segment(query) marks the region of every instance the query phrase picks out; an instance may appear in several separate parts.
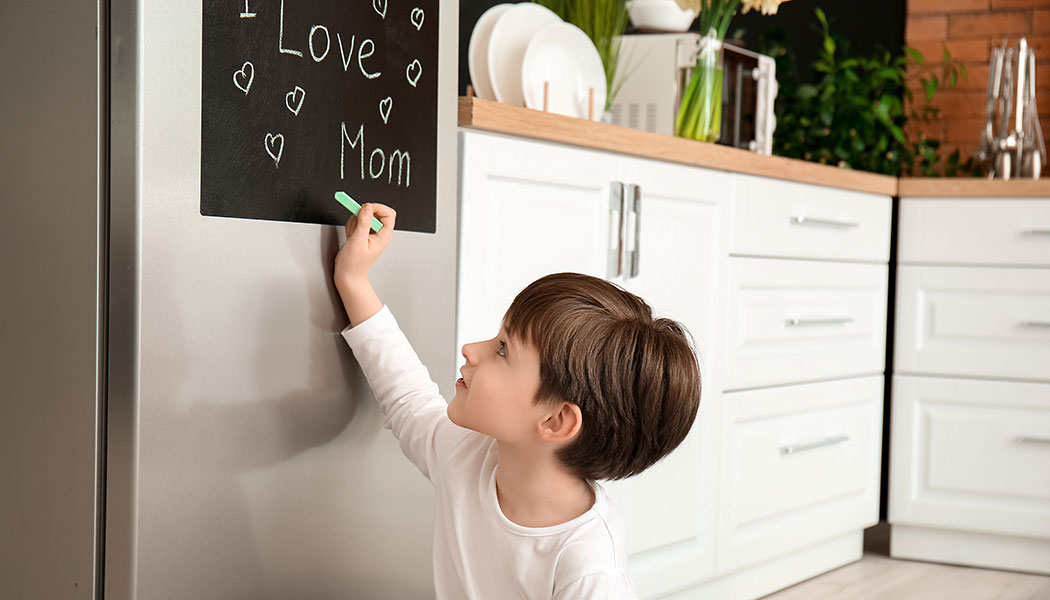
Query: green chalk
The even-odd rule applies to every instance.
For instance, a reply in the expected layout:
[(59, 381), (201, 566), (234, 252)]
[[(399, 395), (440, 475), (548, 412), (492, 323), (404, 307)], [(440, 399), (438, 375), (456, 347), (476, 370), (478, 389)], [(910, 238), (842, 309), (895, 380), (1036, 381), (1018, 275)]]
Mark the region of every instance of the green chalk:
[[(335, 199), (339, 202), (356, 216), (361, 209), (361, 205), (343, 191), (337, 191), (335, 194)], [(373, 216), (371, 226), (372, 230), (378, 233), (383, 224)]]

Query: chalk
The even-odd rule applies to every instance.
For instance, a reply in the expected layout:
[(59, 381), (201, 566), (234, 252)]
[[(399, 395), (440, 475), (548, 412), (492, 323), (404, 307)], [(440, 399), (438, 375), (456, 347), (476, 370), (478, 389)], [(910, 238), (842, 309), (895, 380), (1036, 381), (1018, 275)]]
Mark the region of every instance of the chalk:
[[(361, 209), (361, 205), (343, 191), (337, 191), (335, 194), (335, 199), (341, 204), (349, 210), (356, 216)], [(378, 233), (383, 224), (373, 216), (371, 226), (372, 230)]]

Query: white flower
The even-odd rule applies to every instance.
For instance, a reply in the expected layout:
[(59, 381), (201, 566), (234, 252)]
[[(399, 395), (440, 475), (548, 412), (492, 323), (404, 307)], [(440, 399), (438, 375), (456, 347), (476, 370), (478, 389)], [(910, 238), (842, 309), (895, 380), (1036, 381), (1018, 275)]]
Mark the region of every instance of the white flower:
[(766, 15), (776, 14), (780, 4), (789, 0), (742, 0), (742, 8), (741, 13), (745, 14), (753, 9), (761, 12), (761, 14)]

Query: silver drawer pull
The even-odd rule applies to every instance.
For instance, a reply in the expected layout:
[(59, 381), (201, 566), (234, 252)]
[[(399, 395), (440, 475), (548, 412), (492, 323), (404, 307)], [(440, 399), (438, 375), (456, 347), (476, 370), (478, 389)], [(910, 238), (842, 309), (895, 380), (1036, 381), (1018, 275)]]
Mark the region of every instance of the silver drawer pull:
[(1031, 443), (1050, 444), (1050, 438), (1030, 436), (1017, 436), (1014, 440), (1020, 443)]
[(847, 324), (853, 322), (853, 318), (846, 317), (842, 318), (809, 319), (800, 318), (791, 318), (786, 320), (786, 324), (789, 326), (829, 325), (838, 325)]
[(1050, 322), (1046, 321), (1025, 321), (1020, 323), (1021, 327), (1032, 328), (1050, 328)]
[(1050, 229), (1030, 229), (1028, 230), (1023, 230), (1022, 235), (1036, 236), (1043, 235), (1050, 235)]
[(789, 220), (792, 224), (801, 225), (806, 225), (830, 227), (848, 229), (859, 227), (859, 223), (830, 220), (810, 218), (804, 216), (798, 215), (789, 218)]
[(806, 444), (789, 445), (780, 447), (780, 454), (792, 454), (808, 450), (840, 443), (850, 440), (848, 435), (838, 435), (818, 441)]

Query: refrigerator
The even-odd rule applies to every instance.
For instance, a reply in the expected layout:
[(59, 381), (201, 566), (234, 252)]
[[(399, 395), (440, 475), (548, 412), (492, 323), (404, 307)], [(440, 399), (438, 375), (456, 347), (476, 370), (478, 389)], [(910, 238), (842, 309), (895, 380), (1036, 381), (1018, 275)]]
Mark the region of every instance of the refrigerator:
[[(209, 93), (208, 16), (218, 10), (247, 14), (242, 23), (265, 23), (275, 54), (298, 50), (301, 66), (363, 79), (378, 72), (380, 52), (408, 59), (398, 41), (433, 27), (432, 50), (421, 64), (382, 76), (416, 88), (431, 79), (431, 104), (412, 109), (415, 125), (426, 131), (431, 164), (413, 163), (417, 195), (403, 210), (406, 225), (372, 269), (372, 281), (447, 398), (454, 394), (457, 239), (456, 101), (458, 2), (446, 0), (406, 4), (393, 0), (326, 4), (340, 26), (312, 19), (305, 0), (35, 2), (16, 0), (0, 4), (0, 72), (4, 76), (0, 241), (3, 269), (0, 415), (4, 481), (0, 495), (0, 598), (186, 599), (191, 598), (432, 598), (432, 490), (384, 428), (370, 388), (339, 333), (348, 323), (332, 281), (333, 258), (346, 235), (329, 210), (315, 205), (283, 214), (229, 215), (230, 207), (205, 206), (206, 195), (221, 204), (241, 189), (265, 204), (292, 200), (265, 181), (237, 174), (233, 158), (208, 152), (205, 107)], [(392, 148), (375, 176), (376, 157), (344, 122), (344, 164), (352, 191), (360, 152), (361, 181), (396, 181)], [(292, 138), (269, 133), (250, 149), (274, 170), (291, 165)], [(372, 11), (387, 36), (345, 41), (357, 21), (337, 12), (351, 6)], [(295, 90), (290, 88), (281, 117), (297, 124), (323, 89)], [(261, 87), (265, 72), (250, 72), (239, 63), (217, 66), (237, 98), (251, 78)], [(391, 185), (389, 195), (366, 193), (357, 199), (401, 206), (407, 188)], [(355, 95), (340, 88), (337, 102)]]

